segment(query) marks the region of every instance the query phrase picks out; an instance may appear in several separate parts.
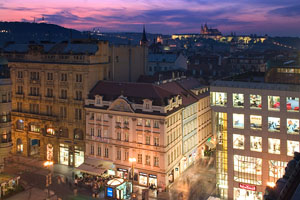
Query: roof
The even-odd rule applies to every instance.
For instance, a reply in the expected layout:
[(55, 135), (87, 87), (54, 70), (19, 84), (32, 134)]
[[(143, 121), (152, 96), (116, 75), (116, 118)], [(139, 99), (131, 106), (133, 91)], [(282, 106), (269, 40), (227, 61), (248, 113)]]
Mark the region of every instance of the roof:
[(176, 60), (178, 56), (176, 55), (178, 54), (149, 54), (148, 57), (148, 62), (165, 62), (174, 63)]
[(146, 83), (131, 83), (119, 82), (103, 81), (99, 81), (90, 92), (90, 98), (94, 98), (97, 95), (103, 96), (103, 100), (112, 101), (116, 99), (121, 95), (125, 96), (130, 102), (142, 104), (144, 99), (149, 99), (153, 101), (152, 105), (162, 106), (168, 104), (168, 99), (173, 98), (171, 97), (177, 96), (176, 94), (160, 87), (154, 84)]

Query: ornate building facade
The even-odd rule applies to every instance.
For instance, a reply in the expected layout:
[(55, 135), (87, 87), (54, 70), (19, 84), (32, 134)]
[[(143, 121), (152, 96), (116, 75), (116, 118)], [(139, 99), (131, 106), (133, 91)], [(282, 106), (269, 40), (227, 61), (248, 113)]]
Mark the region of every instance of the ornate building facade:
[(56, 44), (11, 44), (5, 47), (2, 54), (9, 60), (9, 67), (11, 68), (12, 88), (13, 97), (12, 100), (12, 140), (14, 144), (12, 152), (24, 156), (35, 157), (42, 160), (52, 160), (56, 163), (73, 166), (79, 166), (84, 160), (84, 147), (85, 121), (84, 100), (87, 96), (90, 90), (98, 81), (106, 78), (108, 73), (108, 42), (102, 41), (75, 41), (71, 42), (64, 42)]

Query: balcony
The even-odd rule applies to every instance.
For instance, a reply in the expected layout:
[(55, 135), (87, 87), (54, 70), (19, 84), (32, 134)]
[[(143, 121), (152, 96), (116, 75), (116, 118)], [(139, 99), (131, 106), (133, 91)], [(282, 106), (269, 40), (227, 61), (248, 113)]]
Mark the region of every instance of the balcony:
[(13, 96), (17, 99), (24, 99), (25, 98), (25, 94), (24, 93), (22, 94), (17, 93)]
[(83, 83), (81, 82), (77, 82), (79, 83), (75, 83), (74, 88), (77, 89), (83, 89)]
[(62, 87), (68, 88), (68, 82), (62, 81), (60, 83), (59, 81), (59, 86)]
[(28, 97), (29, 100), (41, 100), (41, 95), (33, 95), (29, 94)]
[(20, 78), (17, 78), (16, 81), (18, 84), (24, 84), (24, 79)]
[(44, 85), (49, 86), (54, 86), (54, 81), (46, 81), (46, 84)]
[(41, 84), (40, 80), (37, 80), (33, 79), (35, 80), (30, 80), (29, 83), (33, 85), (41, 85)]

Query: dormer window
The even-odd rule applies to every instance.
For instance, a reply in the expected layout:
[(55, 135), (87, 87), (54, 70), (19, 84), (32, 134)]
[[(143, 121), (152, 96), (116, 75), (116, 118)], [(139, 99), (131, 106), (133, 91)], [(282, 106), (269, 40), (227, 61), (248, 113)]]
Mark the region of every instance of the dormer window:
[(146, 98), (143, 102), (143, 110), (146, 111), (152, 111), (152, 101), (147, 99)]
[(102, 98), (104, 97), (96, 95), (95, 98), (95, 105), (98, 106), (102, 106)]

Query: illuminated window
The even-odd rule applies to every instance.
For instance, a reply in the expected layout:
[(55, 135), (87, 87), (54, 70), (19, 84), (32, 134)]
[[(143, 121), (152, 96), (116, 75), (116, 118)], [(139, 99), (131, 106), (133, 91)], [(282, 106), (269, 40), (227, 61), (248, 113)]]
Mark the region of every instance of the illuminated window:
[(290, 134), (299, 134), (299, 120), (295, 119), (289, 119), (288, 117), (287, 122), (287, 133)]
[(287, 140), (287, 155), (290, 156), (294, 156), (294, 152), (299, 152), (299, 141), (293, 141)]
[(289, 97), (287, 97), (286, 100), (286, 107), (288, 112), (299, 112), (299, 98)]
[(47, 128), (46, 130), (47, 134), (51, 135), (55, 135), (55, 130), (52, 128)]
[(234, 134), (233, 135), (233, 148), (236, 149), (244, 149), (244, 139), (245, 141), (244, 135)]
[(262, 117), (257, 115), (250, 115), (250, 128), (256, 130), (261, 130), (262, 128)]
[(244, 114), (238, 114), (234, 113), (233, 116), (233, 128), (245, 129), (244, 128)]
[(260, 103), (262, 103), (262, 99), (261, 95), (258, 95), (250, 94), (250, 108), (253, 109), (260, 109), (262, 108), (262, 104)]
[(271, 110), (276, 111), (280, 111), (280, 97), (278, 96), (268, 96), (268, 109)]
[(287, 162), (277, 161), (273, 160), (269, 160), (269, 181), (275, 183), (276, 183), (276, 181), (284, 175), (285, 171), (285, 167), (287, 166)]
[(269, 138), (268, 141), (268, 152), (274, 154), (280, 154), (280, 139)]
[(39, 133), (40, 131), (40, 126), (37, 124), (31, 123), (30, 126), (30, 130), (31, 132), (35, 132)]
[(233, 107), (242, 108), (244, 107), (244, 94), (234, 93), (233, 94)]
[(262, 137), (252, 136), (250, 136), (250, 150), (253, 151), (262, 152)]
[(217, 92), (211, 92), (211, 105), (220, 106), (226, 106), (227, 104), (227, 93)]
[(22, 120), (18, 120), (16, 123), (16, 129), (20, 130), (24, 130), (24, 121)]
[(262, 192), (253, 191), (240, 188), (234, 188), (234, 200), (259, 200), (263, 199), (263, 197)]
[(251, 157), (236, 155), (234, 155), (234, 180), (238, 182), (260, 185), (262, 184), (262, 159), (260, 158)]
[(280, 118), (270, 117), (268, 117), (268, 131), (275, 132), (279, 132), (280, 130)]

